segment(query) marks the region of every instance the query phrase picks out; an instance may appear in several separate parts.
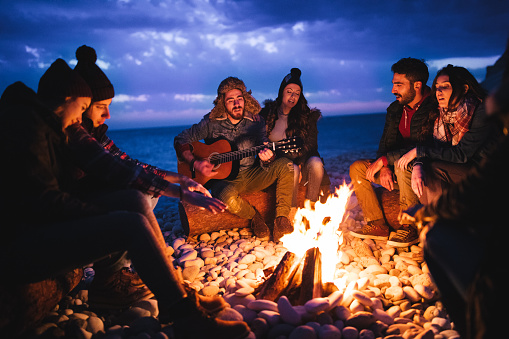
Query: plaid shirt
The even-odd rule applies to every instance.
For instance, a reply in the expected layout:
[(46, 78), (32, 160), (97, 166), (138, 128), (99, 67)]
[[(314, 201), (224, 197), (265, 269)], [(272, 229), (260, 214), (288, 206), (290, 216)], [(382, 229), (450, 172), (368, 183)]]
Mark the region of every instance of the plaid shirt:
[(92, 136), (78, 123), (68, 127), (67, 131), (69, 139), (69, 145), (75, 156), (75, 160), (80, 168), (85, 172), (99, 177), (117, 187), (122, 188), (130, 187), (152, 195), (158, 197), (167, 189), (170, 183), (154, 172), (144, 168), (139, 162), (117, 156), (109, 151)]

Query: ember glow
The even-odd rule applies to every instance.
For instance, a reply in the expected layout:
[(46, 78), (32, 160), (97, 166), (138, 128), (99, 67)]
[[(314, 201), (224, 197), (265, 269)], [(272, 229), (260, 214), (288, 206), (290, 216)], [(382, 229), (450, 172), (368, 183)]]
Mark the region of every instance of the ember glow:
[(290, 234), (285, 235), (281, 239), (285, 247), (299, 257), (303, 257), (308, 249), (315, 247), (319, 248), (322, 255), (322, 282), (334, 282), (336, 270), (336, 266), (341, 260), (342, 253), (339, 248), (343, 242), (343, 237), (339, 227), (343, 219), (349, 199), (353, 191), (345, 182), (334, 193), (330, 195), (325, 203), (316, 202), (313, 210), (309, 201), (305, 201), (305, 207), (297, 211), (294, 220), (294, 231)]

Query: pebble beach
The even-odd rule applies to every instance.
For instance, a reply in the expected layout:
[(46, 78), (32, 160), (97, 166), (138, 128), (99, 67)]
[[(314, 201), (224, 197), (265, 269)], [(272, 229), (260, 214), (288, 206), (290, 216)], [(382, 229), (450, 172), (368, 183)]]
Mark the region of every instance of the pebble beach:
[[(345, 282), (344, 286), (327, 295), (309, 300), (303, 305), (293, 305), (288, 298), (282, 297), (276, 302), (268, 300), (257, 300), (253, 293), (269, 277), (264, 275), (275, 268), (287, 251), (282, 243), (257, 239), (249, 228), (232, 228), (186, 238), (180, 225), (177, 200), (162, 197), (154, 211), (177, 268), (186, 282), (200, 294), (207, 296), (221, 295), (230, 306), (218, 313), (217, 317), (226, 320), (244, 320), (251, 328), (250, 338), (290, 339), (421, 338), (460, 338), (449, 317), (424, 260), (422, 247), (418, 244), (407, 248), (398, 249), (387, 245), (385, 241), (362, 240), (351, 236), (349, 232), (364, 226), (363, 215), (356, 199), (353, 195), (348, 202), (346, 212), (340, 227), (343, 235), (342, 258), (336, 267), (336, 276)], [(138, 302), (126, 310), (111, 312), (99, 312), (89, 307), (87, 286), (93, 277), (93, 267), (87, 267), (80, 287), (65, 298), (34, 332), (31, 338), (158, 338), (174, 338), (171, 326), (159, 323), (157, 303), (154, 299)], [(344, 182), (349, 183), (348, 168), (354, 160), (370, 156), (370, 154), (325, 158), (326, 169), (334, 186), (338, 187)]]

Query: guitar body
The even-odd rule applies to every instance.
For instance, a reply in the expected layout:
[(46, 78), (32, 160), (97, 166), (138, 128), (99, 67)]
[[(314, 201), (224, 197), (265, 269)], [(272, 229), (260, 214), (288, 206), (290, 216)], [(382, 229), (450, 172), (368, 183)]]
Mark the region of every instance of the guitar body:
[(178, 161), (178, 173), (188, 177), (203, 185), (210, 180), (217, 180), (232, 179), (236, 177), (238, 173), (240, 160), (246, 157), (252, 156), (256, 156), (261, 149), (265, 148), (269, 148), (274, 151), (279, 150), (286, 152), (292, 152), (296, 151), (302, 147), (302, 140), (296, 136), (291, 138), (282, 140), (241, 150), (232, 151), (232, 147), (228, 141), (223, 139), (217, 141), (209, 145), (197, 141), (191, 143), (193, 149), (192, 152), (196, 159), (207, 159), (214, 165), (213, 172), (218, 173), (213, 176), (204, 176), (195, 170), (194, 173), (186, 162)]
[[(195, 176), (194, 178), (188, 163), (179, 160), (178, 165), (178, 173), (189, 177), (190, 178), (203, 185), (212, 179), (218, 179), (218, 180), (234, 178), (238, 172), (238, 161), (228, 162), (220, 164), (215, 164), (213, 172), (217, 173), (216, 175), (208, 177), (203, 175), (195, 170)], [(192, 152), (196, 158), (203, 159), (209, 159), (210, 162), (214, 164), (210, 159), (212, 155), (231, 152), (232, 148), (230, 144), (227, 140), (219, 140), (209, 145), (197, 141), (192, 143), (191, 143), (193, 150)], [(232, 169), (236, 168), (236, 170)]]

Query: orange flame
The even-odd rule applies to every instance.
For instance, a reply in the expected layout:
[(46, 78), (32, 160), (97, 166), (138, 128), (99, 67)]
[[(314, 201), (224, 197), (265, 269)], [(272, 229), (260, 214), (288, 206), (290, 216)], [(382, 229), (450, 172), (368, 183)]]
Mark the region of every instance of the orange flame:
[(342, 233), (339, 228), (345, 214), (348, 201), (353, 191), (351, 190), (350, 185), (343, 183), (334, 193), (330, 195), (325, 203), (317, 201), (313, 209), (309, 200), (305, 200), (305, 207), (297, 210), (294, 220), (294, 231), (290, 234), (283, 236), (281, 240), (286, 248), (297, 256), (302, 258), (308, 249), (318, 247), (322, 255), (322, 282), (334, 282), (334, 277), (336, 270), (336, 266), (341, 260), (342, 253), (339, 248), (343, 242), (343, 238)]

